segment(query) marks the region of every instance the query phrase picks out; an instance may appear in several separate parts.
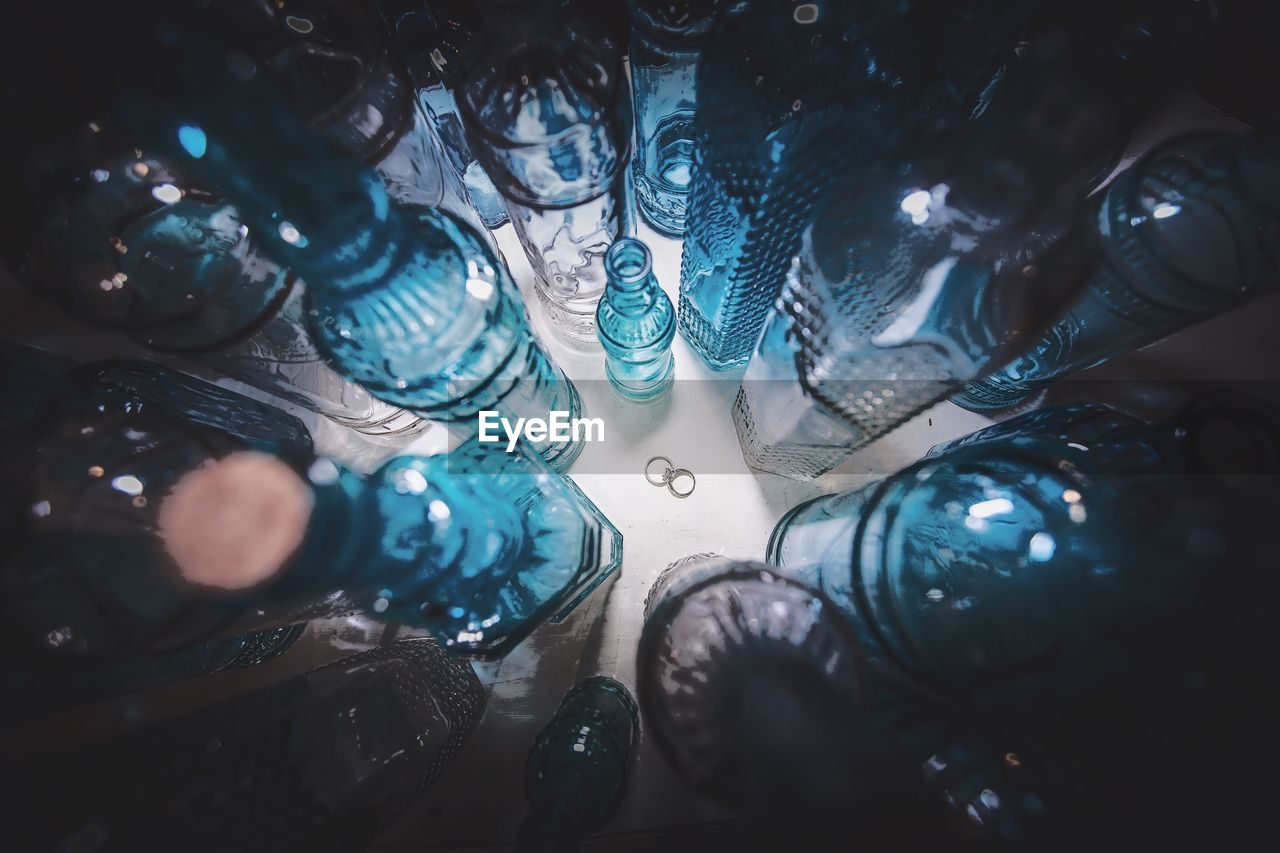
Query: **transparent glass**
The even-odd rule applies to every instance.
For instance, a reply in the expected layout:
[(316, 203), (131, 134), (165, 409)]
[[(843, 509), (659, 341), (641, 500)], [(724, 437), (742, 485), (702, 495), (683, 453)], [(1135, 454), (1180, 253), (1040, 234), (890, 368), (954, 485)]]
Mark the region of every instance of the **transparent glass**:
[(254, 691), (166, 719), (143, 719), (124, 734), (49, 757), (30, 771), (22, 796), (23, 818), (12, 828), (22, 849), (74, 848), (102, 836), (131, 851), (167, 848), (237, 850), (363, 849), (442, 774), (482, 715), (485, 693), (469, 665), (450, 660), (429, 641), (410, 640), (379, 647)]
[(109, 658), (176, 648), (215, 636), (361, 609), (378, 618), (417, 624), (460, 653), (500, 657), (548, 617), (560, 618), (621, 566), (622, 536), (569, 480), (553, 475), (535, 452), (521, 445), (513, 453), (472, 440), (447, 456), (395, 458), (367, 479), (322, 460), (291, 466), (223, 430), (169, 420), (154, 409), (118, 405), (53, 422), (46, 434), (14, 448), (31, 461), (15, 478), (15, 500), (28, 510), (15, 536), (20, 558), (9, 572), (18, 594), (8, 607), (8, 622), (25, 644), (55, 656)]
[(564, 698), (554, 716), (539, 733), (531, 749), (525, 766), (525, 788), (530, 810), (522, 832), (525, 850), (564, 851), (574, 849), (582, 839), (604, 827), (613, 818), (625, 797), (629, 772), (639, 744), (640, 732), (639, 712), (634, 698), (622, 684), (611, 678), (597, 675), (576, 684)]
[(973, 411), (1014, 406), (1062, 377), (1091, 367), (1280, 288), (1276, 251), (1280, 235), (1280, 148), (1274, 140), (1216, 133), (1187, 136), (1165, 143), (1122, 174), (1108, 189), (1095, 215), (1100, 238), (1098, 265), (1079, 300), (1020, 356), (1000, 369), (970, 384), (951, 400)]
[(454, 93), (460, 82), (465, 52), (475, 37), (479, 24), (466, 3), (433, 3), (429, 9), (425, 3), (409, 3), (405, 9), (398, 9), (396, 4), (381, 2), (379, 6), (384, 14), (391, 17), (389, 23), (398, 55), (404, 60), (418, 93), (419, 101), (454, 170), (461, 178), (471, 201), (487, 229), (496, 229), (509, 221), (503, 198), (473, 154), (464, 132)]
[[(311, 339), (336, 370), (359, 383), (380, 399), (474, 433), (479, 411), (494, 410), (508, 417), (548, 417), (555, 411), (572, 420), (583, 413), (576, 390), (535, 339), (506, 266), (491, 250), (491, 236), (440, 208), (402, 208), (391, 201), (382, 181), (365, 167), (301, 126), (271, 87), (254, 77), (242, 81), (230, 77), (184, 107), (201, 122), (175, 127), (171, 115), (139, 112), (134, 118), (144, 133), (236, 198), (274, 254), (307, 282), (307, 320)], [(540, 440), (536, 447), (557, 470), (566, 469), (583, 449), (580, 440)]]
[(632, 29), (629, 57), (635, 113), (636, 148), (632, 163), (634, 187), (638, 210), (656, 230), (679, 239), (685, 230), (687, 196), (692, 176), (694, 152), (695, 71), (702, 47), (710, 33), (719, 0), (673, 3), (660, 0), (628, 0)]
[(606, 354), (606, 371), (612, 386), (622, 397), (639, 402), (653, 400), (667, 392), (673, 383), (674, 365), (670, 349), (674, 338), (676, 322), (674, 306), (653, 275), (651, 254), (645, 244), (633, 238), (624, 237), (613, 243), (606, 256), (606, 271), (609, 283), (597, 309), (597, 326), (599, 338)]
[(608, 40), (584, 28), (577, 19), (562, 18), (553, 0), (527, 0), (494, 6), (486, 23), (486, 39), (478, 46), (458, 100), (473, 151), (507, 201), (510, 218), (535, 274), (535, 289), (554, 330), (571, 343), (596, 346), (595, 309), (605, 287), (604, 255), (612, 241), (623, 234), (628, 216), (625, 172), (631, 135), (631, 105), (620, 55)]
[(1079, 217), (1096, 168), (1128, 135), (1150, 95), (1142, 53), (1080, 37), (1064, 46), (1052, 39), (1028, 49), (981, 114), (940, 134), (904, 162), (887, 157), (832, 183), (806, 232), (735, 401), (734, 418), (745, 459), (755, 468), (799, 479), (813, 478), (1023, 349), (1075, 299), (1093, 266), (1095, 236), (1091, 225)]
[[(1016, 41), (1017, 28), (1028, 8), (996, 10), (991, 3), (967, 4), (962, 15), (933, 8), (921, 19), (922, 10), (888, 0), (858, 4), (856, 11), (834, 2), (794, 4), (758, 0), (726, 5), (722, 28), (707, 44), (698, 66), (693, 177), (688, 199), (687, 228), (682, 257), (679, 308), (680, 332), (709, 367), (723, 371), (748, 361), (819, 193), (832, 176), (860, 170), (874, 156), (909, 142), (908, 127), (951, 118), (973, 110)], [(946, 43), (937, 43), (938, 32), (948, 32)]]

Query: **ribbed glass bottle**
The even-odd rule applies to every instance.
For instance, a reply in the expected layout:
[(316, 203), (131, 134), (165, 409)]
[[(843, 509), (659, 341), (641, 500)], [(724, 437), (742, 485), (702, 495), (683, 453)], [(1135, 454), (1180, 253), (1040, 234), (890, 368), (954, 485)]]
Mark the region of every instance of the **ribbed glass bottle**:
[(622, 397), (639, 402), (653, 400), (668, 392), (673, 382), (674, 364), (670, 350), (676, 327), (675, 309), (653, 274), (651, 254), (645, 244), (633, 238), (624, 237), (615, 242), (607, 252), (605, 266), (609, 284), (597, 307), (597, 332), (606, 354), (606, 370), (611, 384)]
[(631, 164), (638, 210), (655, 229), (677, 238), (684, 234), (687, 199), (693, 168), (694, 149), (695, 71), (702, 49), (712, 29), (719, 0), (684, 0), (675, 3), (662, 0), (628, 0), (632, 33), (629, 57), (635, 115), (636, 150)]
[(605, 286), (604, 255), (611, 242), (629, 230), (625, 173), (633, 128), (629, 92), (618, 47), (574, 18), (563, 16), (555, 0), (486, 0), (485, 38), (473, 48), (459, 102), (471, 147), (507, 202), (508, 213), (535, 274), (535, 291), (554, 331), (572, 343), (596, 346), (595, 309)]
[(1081, 371), (1280, 288), (1280, 144), (1260, 137), (1216, 133), (1187, 136), (1166, 142), (1116, 179), (1094, 213), (1100, 238), (1096, 266), (1078, 301), (1016, 360), (966, 386), (952, 401), (968, 409), (978, 411), (1012, 407), (1062, 377)]
[(525, 789), (530, 811), (522, 831), (521, 850), (568, 853), (579, 848), (583, 839), (601, 829), (613, 818), (625, 797), (629, 773), (639, 744), (640, 728), (638, 706), (628, 690), (619, 682), (603, 675), (582, 680), (569, 691), (554, 716), (538, 734), (525, 766)]

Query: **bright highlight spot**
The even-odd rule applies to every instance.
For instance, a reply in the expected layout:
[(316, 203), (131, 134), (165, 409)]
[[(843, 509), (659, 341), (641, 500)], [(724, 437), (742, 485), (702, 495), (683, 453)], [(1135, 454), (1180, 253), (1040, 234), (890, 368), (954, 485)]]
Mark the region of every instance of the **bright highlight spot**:
[(181, 200), (183, 195), (182, 190), (173, 184), (166, 183), (156, 186), (151, 190), (153, 197), (165, 204), (174, 204)]
[(308, 243), (299, 230), (289, 222), (285, 221), (279, 225), (278, 231), (281, 238), (287, 243), (301, 247), (305, 247)]
[(142, 482), (136, 477), (132, 475), (124, 475), (113, 478), (112, 483), (112, 487), (125, 494), (132, 496), (136, 496), (142, 494), (144, 487)]
[(1029, 545), (1028, 556), (1034, 562), (1046, 562), (1052, 558), (1056, 550), (1056, 543), (1053, 537), (1045, 532), (1038, 532), (1032, 536)]
[(1010, 513), (1014, 510), (1014, 504), (1008, 498), (996, 498), (973, 504), (969, 508), (969, 515), (981, 519), (989, 518), (993, 516)]
[(907, 195), (900, 203), (901, 210), (911, 216), (913, 223), (919, 225), (927, 221), (929, 215), (928, 210), (932, 195), (926, 190), (917, 190)]
[(478, 278), (472, 278), (467, 281), (466, 288), (469, 294), (473, 297), (482, 301), (490, 299), (493, 295), (494, 289), (493, 285), (489, 282)]
[(1165, 219), (1177, 215), (1181, 210), (1181, 206), (1171, 203), (1162, 203), (1155, 208), (1152, 212), (1153, 219)]

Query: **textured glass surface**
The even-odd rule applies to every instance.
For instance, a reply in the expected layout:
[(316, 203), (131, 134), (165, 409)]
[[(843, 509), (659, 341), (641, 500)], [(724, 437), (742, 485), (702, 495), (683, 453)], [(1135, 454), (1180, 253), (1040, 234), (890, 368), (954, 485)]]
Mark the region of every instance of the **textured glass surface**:
[(610, 42), (583, 27), (577, 19), (559, 17), (552, 2), (527, 0), (494, 9), (458, 99), (473, 151), (506, 199), (511, 220), (536, 276), (536, 291), (553, 329), (573, 342), (595, 345), (595, 308), (605, 287), (604, 255), (610, 243), (622, 233), (626, 213), (625, 172), (631, 134), (630, 98), (619, 54)]
[(1280, 287), (1280, 147), (1273, 141), (1230, 134), (1200, 134), (1166, 142), (1124, 173), (1107, 191), (1095, 216), (1100, 237), (1097, 267), (1079, 301), (1016, 360), (967, 387), (952, 399), (967, 408), (982, 410), (1012, 406), (1061, 377), (1083, 370)]
[(418, 93), (419, 101), (454, 170), (461, 178), (471, 201), (485, 226), (492, 230), (509, 222), (503, 198), (472, 153), (464, 133), (454, 93), (460, 81), (465, 52), (475, 38), (478, 21), (465, 2), (435, 2), (428, 8), (425, 2), (387, 2), (377, 4), (389, 21), (398, 55), (405, 62)]
[[(186, 109), (200, 115), (204, 125), (175, 127), (170, 116), (139, 112), (134, 118), (144, 132), (236, 197), (276, 255), (307, 282), (307, 320), (313, 341), (336, 369), (383, 400), (429, 417), (475, 429), (478, 411), (497, 410), (508, 416), (547, 418), (551, 411), (564, 411), (571, 420), (582, 413), (576, 390), (534, 339), (508, 270), (490, 248), (490, 236), (440, 208), (402, 208), (392, 203), (377, 176), (300, 125), (270, 87), (252, 78), (246, 81), (228, 80)], [(557, 469), (567, 468), (581, 451), (581, 442), (542, 440), (538, 448)], [(208, 141), (197, 153), (182, 142), (183, 127)]]
[[(908, 128), (973, 110), (1013, 44), (1021, 18), (1030, 8), (996, 10), (992, 4), (968, 4), (963, 13), (925, 24), (911, 5), (885, 1), (858, 4), (856, 10), (828, 2), (798, 4), (756, 0), (726, 7), (723, 30), (708, 42), (698, 71), (695, 158), (682, 260), (679, 313), (680, 331), (712, 369), (726, 369), (747, 362), (822, 187), (833, 176), (856, 171), (881, 152), (892, 150)], [(949, 37), (939, 43), (939, 30)]]
[(1094, 229), (1079, 218), (1094, 166), (1128, 133), (1139, 114), (1132, 104), (1145, 91), (1141, 85), (1121, 86), (1101, 72), (1111, 66), (1132, 72), (1127, 54), (1117, 59), (1084, 38), (1072, 51), (1037, 43), (1010, 72), (981, 116), (935, 138), (930, 152), (896, 167), (891, 158), (834, 183), (806, 232), (735, 403), (735, 421), (746, 460), (754, 467), (803, 480), (816, 476), (1031, 343), (1029, 331), (1046, 326), (1072, 301), (1093, 266)]
[(671, 2), (667, 0), (629, 0), (632, 34), (629, 56), (635, 114), (636, 147), (632, 162), (637, 207), (651, 225), (668, 236), (679, 237), (684, 233), (687, 197), (692, 176), (694, 151), (695, 72), (702, 46), (710, 32), (719, 0), (696, 0), (692, 2)]
[[(1217, 556), (1197, 543), (1225, 536), (1210, 515), (1190, 508), (1210, 494), (1226, 505), (1246, 499), (1247, 493), (1198, 476), (1190, 483), (1157, 474), (1181, 468), (1177, 445), (1162, 445), (1156, 433), (1135, 420), (1128, 423), (1099, 407), (1079, 406), (1060, 409), (1055, 423), (1039, 412), (1015, 420), (987, 438), (952, 445), (884, 481), (855, 492), (815, 499), (786, 514), (771, 538), (769, 556), (786, 570), (816, 572), (832, 601), (869, 629), (883, 655), (926, 685), (971, 707), (1008, 715), (1064, 711), (1053, 704), (1124, 685), (1161, 656), (1161, 631), (1189, 614)], [(1194, 619), (1185, 621), (1186, 636), (1194, 636)]]
[(74, 751), (31, 769), (22, 795), (24, 816), (11, 827), (22, 849), (78, 848), (96, 834), (122, 849), (141, 850), (176, 846), (194, 850), (347, 850), (364, 848), (439, 776), (483, 713), (484, 693), (469, 665), (450, 661), (433, 643), (411, 640), (380, 647), (273, 685)]
[(611, 678), (598, 676), (583, 680), (569, 691), (552, 719), (540, 731), (530, 751), (525, 768), (525, 789), (530, 811), (523, 831), (528, 849), (573, 850), (576, 842), (604, 827), (614, 817), (626, 794), (628, 776), (640, 739), (639, 712), (633, 697), (623, 685)]
[(676, 322), (675, 309), (653, 274), (651, 254), (645, 244), (633, 238), (624, 237), (613, 243), (606, 257), (606, 271), (609, 283), (597, 309), (598, 336), (606, 354), (606, 370), (611, 384), (621, 396), (636, 401), (652, 400), (669, 391), (673, 380), (674, 366), (670, 349), (674, 338)]
[[(447, 646), (463, 653), (500, 656), (547, 618), (560, 618), (621, 565), (622, 536), (571, 482), (549, 472), (537, 454), (521, 445), (515, 454), (473, 440), (447, 456), (395, 458), (366, 480), (320, 459), (309, 467), (310, 485), (269, 457), (241, 453), (247, 446), (226, 432), (173, 422), (157, 413), (125, 410), (63, 420), (42, 439), (14, 449), (31, 462), (14, 488), (14, 511), (25, 515), (5, 582), (20, 593), (6, 606), (8, 627), (28, 646), (62, 657), (113, 657), (176, 647), (244, 626), (273, 625), (363, 608), (375, 617), (410, 623), (430, 630)], [(274, 523), (297, 531), (298, 545), (264, 564), (260, 555), (274, 538), (260, 530), (249, 534), (258, 550), (237, 551), (237, 560), (219, 560), (215, 575), (207, 571), (206, 555), (231, 545), (211, 542), (194, 558), (177, 543), (188, 535), (219, 537), (221, 525), (254, 531), (238, 513), (252, 496), (244, 480), (230, 480), (233, 464), (253, 466), (252, 489), (287, 503), (291, 495), (303, 494), (303, 518), (279, 515)], [(166, 509), (180, 500), (200, 501), (201, 529), (184, 531), (167, 522)], [(250, 563), (260, 570), (243, 580), (237, 572)]]

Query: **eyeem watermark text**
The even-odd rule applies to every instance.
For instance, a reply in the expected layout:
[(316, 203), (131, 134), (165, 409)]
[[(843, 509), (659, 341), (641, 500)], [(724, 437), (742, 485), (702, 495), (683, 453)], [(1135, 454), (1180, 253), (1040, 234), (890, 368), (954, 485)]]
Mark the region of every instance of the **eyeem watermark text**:
[(485, 410), (479, 412), (478, 431), (478, 441), (493, 443), (503, 440), (498, 431), (499, 425), (506, 436), (508, 453), (513, 452), (521, 436), (532, 442), (551, 441), (604, 441), (604, 423), (602, 418), (571, 418), (568, 411), (551, 410), (548, 419), (536, 418), (517, 418), (514, 424), (497, 411)]

